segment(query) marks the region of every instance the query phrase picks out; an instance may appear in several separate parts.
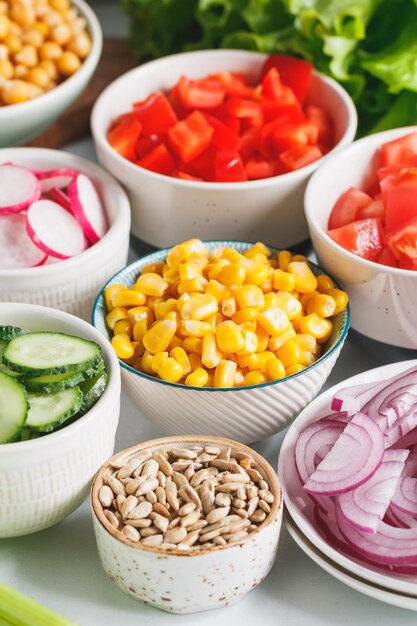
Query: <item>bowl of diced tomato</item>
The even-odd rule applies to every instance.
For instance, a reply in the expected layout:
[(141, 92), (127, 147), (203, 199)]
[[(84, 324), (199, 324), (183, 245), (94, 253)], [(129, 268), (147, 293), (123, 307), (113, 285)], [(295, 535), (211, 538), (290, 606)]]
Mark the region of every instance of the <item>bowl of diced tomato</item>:
[(233, 239), (260, 240), (283, 247), (302, 242), (308, 235), (303, 209), (303, 195), (309, 176), (328, 155), (353, 141), (357, 123), (356, 110), (348, 94), (336, 82), (315, 72), (309, 63), (292, 57), (234, 50), (210, 50), (185, 53), (162, 58), (134, 69), (119, 78), (106, 88), (97, 101), (92, 114), (92, 130), (99, 160), (125, 187), (131, 199), (133, 234), (156, 247), (170, 246), (177, 241), (196, 236), (206, 239)]
[(417, 348), (417, 126), (384, 131), (357, 141), (328, 160), (311, 178), (307, 186), (305, 197), (305, 210), (313, 245), (321, 266), (331, 272), (349, 294), (353, 328), (368, 337), (393, 345), (406, 348)]

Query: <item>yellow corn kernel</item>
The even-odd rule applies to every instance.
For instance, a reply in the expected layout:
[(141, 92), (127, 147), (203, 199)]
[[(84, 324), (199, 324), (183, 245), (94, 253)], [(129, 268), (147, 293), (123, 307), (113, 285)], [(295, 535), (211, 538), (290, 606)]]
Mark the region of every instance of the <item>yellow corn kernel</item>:
[(215, 334), (209, 334), (203, 337), (202, 344), (201, 361), (203, 365), (209, 369), (216, 367), (224, 357), (223, 353), (218, 347), (216, 342), (216, 338)]
[(283, 270), (283, 271), (287, 272), (288, 266), (289, 264), (292, 260), (292, 254), (290, 251), (286, 250), (281, 250), (278, 254), (278, 259), (279, 269)]
[(291, 366), (299, 362), (300, 352), (301, 352), (299, 347), (295, 340), (290, 339), (277, 350), (275, 354), (281, 361), (286, 369)]
[(295, 279), (293, 275), (287, 272), (280, 269), (275, 269), (273, 274), (272, 283), (273, 288), (277, 290), (289, 292), (293, 291), (295, 287)]
[(127, 359), (131, 357), (134, 353), (134, 347), (133, 347), (129, 337), (125, 334), (115, 334), (111, 339), (111, 343), (116, 354), (118, 358), (123, 359)]
[(150, 272), (149, 273), (143, 274), (139, 276), (134, 287), (136, 290), (148, 296), (153, 296), (160, 297), (164, 295), (169, 286), (168, 282), (162, 277), (158, 274)]
[(217, 261), (222, 258), (222, 256), (224, 249), (225, 248), (215, 248), (210, 252), (209, 257), (209, 262), (212, 263), (213, 263)]
[(251, 257), (256, 254), (262, 254), (266, 256), (268, 259), (271, 255), (271, 251), (266, 245), (261, 242), (256, 242), (251, 248), (244, 253), (244, 255), (250, 258)]
[(221, 273), (226, 266), (230, 265), (230, 261), (226, 259), (222, 258), (210, 265), (207, 272), (208, 278), (212, 280), (216, 280), (219, 281), (219, 277)]
[(316, 313), (320, 317), (326, 318), (331, 317), (334, 313), (336, 305), (335, 301), (330, 295), (317, 293), (309, 301), (307, 307), (307, 314)]
[(208, 380), (208, 375), (207, 371), (201, 368), (196, 368), (193, 372), (189, 374), (185, 380), (185, 384), (189, 386), (201, 387), (205, 386)]
[(237, 368), (234, 381), (234, 385), (235, 387), (240, 386), (242, 386), (244, 381), (245, 375), (242, 370), (238, 367)]
[(203, 293), (208, 283), (207, 279), (202, 276), (198, 275), (196, 277), (182, 281), (178, 285), (178, 293), (181, 294), (195, 292)]
[(169, 356), (173, 358), (180, 364), (183, 369), (183, 375), (188, 375), (191, 371), (191, 366), (189, 358), (185, 350), (181, 347), (176, 347), (170, 350)]
[(335, 302), (335, 309), (333, 315), (337, 315), (346, 309), (348, 302), (348, 294), (341, 290), (332, 288), (327, 292), (327, 295), (333, 298)]
[(217, 366), (214, 373), (213, 384), (214, 387), (221, 388), (234, 387), (234, 381), (237, 369), (236, 363), (230, 360), (221, 360)]
[(183, 344), (183, 342), (181, 338), (176, 335), (174, 335), (174, 336), (169, 344), (167, 348), (168, 353), (169, 352), (173, 349), (178, 347), (182, 348)]
[(241, 309), (250, 308), (259, 310), (263, 308), (265, 300), (264, 294), (259, 286), (255, 285), (250, 285), (248, 284), (243, 286), (236, 290), (235, 295), (237, 301)]
[(162, 319), (169, 313), (174, 311), (178, 313), (177, 306), (177, 300), (173, 298), (168, 298), (167, 300), (155, 303), (154, 308), (155, 317), (158, 321), (158, 319)]
[(244, 268), (241, 264), (232, 262), (225, 266), (221, 271), (218, 277), (219, 282), (227, 286), (238, 285), (242, 285), (246, 278), (246, 272)]
[(224, 298), (221, 305), (222, 313), (224, 316), (230, 318), (236, 313), (237, 309), (236, 299), (234, 297)]
[(183, 340), (182, 345), (185, 351), (189, 354), (194, 353), (200, 355), (202, 354), (202, 346), (203, 340), (198, 337), (188, 336)]
[(177, 308), (180, 313), (181, 311), (181, 310), (185, 303), (186, 302), (190, 299), (191, 296), (187, 293), (184, 293), (178, 298), (177, 303)]
[(269, 308), (259, 313), (257, 320), (258, 324), (270, 335), (274, 336), (278, 336), (287, 330), (289, 323), (289, 319), (286, 313), (282, 309), (277, 306), (270, 306)]
[(197, 369), (204, 369), (203, 366), (200, 355), (196, 353), (193, 352), (188, 355), (189, 357), (190, 364), (192, 372), (193, 371)]
[(134, 290), (130, 290), (125, 288), (124, 290), (119, 290), (115, 292), (112, 298), (113, 305), (116, 307), (134, 307), (139, 306), (145, 304), (146, 300), (146, 296), (142, 293)]
[(331, 334), (333, 327), (333, 325), (331, 321), (325, 318), (320, 318), (315, 312), (301, 318), (300, 329), (301, 333), (309, 334), (316, 338), (319, 341), (327, 341)]
[(162, 272), (164, 267), (165, 267), (165, 263), (163, 262), (155, 262), (150, 264), (149, 264), (144, 267), (141, 272), (141, 275), (148, 273), (153, 273), (162, 276)]
[(133, 324), (144, 319), (148, 321), (149, 326), (155, 321), (155, 317), (153, 311), (147, 306), (139, 306), (137, 307), (131, 308), (127, 311), (129, 319), (131, 320)]
[(196, 277), (202, 274), (201, 268), (197, 265), (187, 262), (188, 263), (183, 263), (178, 266), (180, 281), (188, 280)]
[(286, 376), (290, 376), (299, 373), (305, 369), (305, 366), (300, 363), (299, 363), (292, 365), (287, 368), (286, 369)]
[(115, 335), (118, 334), (125, 334), (131, 338), (132, 336), (133, 327), (131, 321), (128, 319), (121, 319), (116, 322), (113, 330)]
[(205, 293), (212, 295), (219, 301), (230, 296), (230, 290), (224, 285), (218, 281), (210, 278), (206, 287)]
[(176, 266), (181, 262), (186, 260), (192, 255), (207, 255), (207, 251), (204, 245), (201, 240), (197, 239), (192, 239), (184, 242), (173, 247), (170, 251), (167, 256), (167, 264), (172, 267)]
[(268, 275), (264, 282), (263, 283), (259, 285), (264, 294), (267, 294), (272, 291), (273, 285), (272, 287), (273, 275), (274, 271), (272, 268), (268, 268)]
[(124, 362), (133, 367), (136, 367), (136, 365), (139, 359), (143, 354), (145, 349), (142, 342), (140, 341), (131, 341), (134, 350), (133, 354), (130, 358), (126, 359), (124, 359)]
[(176, 326), (175, 322), (168, 320), (163, 320), (155, 323), (143, 337), (143, 342), (146, 349), (152, 354), (159, 352), (165, 351), (173, 337), (176, 330)]
[(265, 372), (266, 365), (267, 361), (275, 356), (272, 352), (268, 351), (252, 353), (251, 355), (242, 357), (240, 354), (236, 355), (237, 362), (241, 368), (247, 368), (251, 371), (255, 370), (259, 370)]
[(140, 365), (140, 367), (141, 371), (147, 374), (152, 375), (154, 374), (153, 370), (151, 369), (151, 365), (153, 357), (153, 355), (145, 349), (145, 350), (141, 358)]
[(208, 264), (209, 262), (207, 256), (200, 254), (196, 254), (192, 253), (189, 258), (188, 261), (194, 265), (198, 266), (203, 271)]
[(262, 384), (264, 383), (268, 380), (266, 375), (261, 371), (257, 370), (254, 370), (247, 373), (244, 378), (243, 385), (244, 386), (250, 386)]
[(260, 325), (256, 330), (256, 334), (258, 339), (258, 345), (257, 352), (264, 352), (268, 347), (269, 336), (268, 332), (264, 330)]
[(304, 311), (306, 311), (309, 303), (310, 299), (318, 293), (317, 291), (312, 291), (314, 292), (304, 294), (300, 294), (299, 299), (302, 305)]
[(333, 280), (327, 275), (323, 274), (316, 277), (317, 281), (317, 290), (321, 293), (328, 293), (329, 289), (334, 289), (334, 285), (335, 287)]
[(184, 303), (181, 309), (181, 318), (185, 320), (196, 320), (201, 321), (217, 313), (218, 309), (218, 301), (212, 294), (202, 293), (203, 294), (192, 295), (188, 301)]
[(229, 320), (218, 324), (216, 331), (216, 342), (220, 351), (227, 353), (234, 353), (239, 352), (245, 348), (245, 341), (242, 330), (233, 321)]
[(273, 358), (268, 359), (265, 365), (265, 372), (267, 377), (269, 381), (277, 380), (285, 377), (286, 373), (285, 368), (281, 360), (274, 356)]
[(169, 355), (167, 351), (163, 351), (155, 354), (152, 359), (151, 364), (151, 368), (154, 373), (158, 373), (161, 367), (167, 359), (168, 359)]
[(126, 286), (119, 284), (113, 284), (105, 289), (104, 294), (104, 298), (107, 310), (110, 311), (114, 308), (115, 304), (114, 303), (114, 297), (118, 292), (126, 290)]
[(156, 304), (164, 302), (164, 298), (161, 296), (147, 296), (146, 299), (146, 305), (153, 313), (155, 316), (155, 306)]
[(242, 258), (242, 254), (237, 251), (236, 249), (232, 248), (224, 248), (222, 251), (222, 258), (228, 259), (227, 260), (231, 263), (235, 263), (239, 264)]
[(165, 320), (169, 320), (175, 323), (176, 327), (176, 329), (178, 329), (180, 322), (180, 317), (178, 311), (174, 310), (176, 311), (170, 311), (167, 313), (165, 315), (163, 319)]
[(195, 337), (203, 337), (208, 334), (213, 332), (212, 326), (208, 322), (193, 320), (183, 320), (180, 325), (180, 334), (184, 337), (190, 336)]
[(269, 264), (268, 258), (265, 254), (258, 252), (254, 252), (251, 256), (250, 258), (256, 263), (262, 264), (265, 265)]
[(179, 272), (178, 267), (172, 268), (166, 265), (163, 270), (162, 275), (165, 280), (171, 285), (175, 285), (179, 283)]
[(305, 334), (299, 333), (293, 338), (299, 346), (301, 351), (307, 351), (314, 352), (317, 346), (317, 342), (315, 337), (309, 334)]
[(293, 256), (292, 261), (295, 262), (304, 262), (308, 264), (308, 260), (306, 256), (301, 254), (297, 254)]
[(286, 314), (290, 320), (294, 319), (302, 314), (302, 306), (299, 300), (289, 293), (290, 292), (281, 291), (276, 294), (276, 302), (277, 306), (283, 310)]
[(277, 306), (277, 294), (271, 291), (271, 292), (265, 294), (264, 297), (264, 303), (263, 310), (266, 310), (273, 306)]
[(245, 307), (235, 313), (232, 317), (232, 321), (239, 325), (240, 325), (246, 322), (256, 322), (257, 317), (258, 313), (257, 309), (250, 307)]
[(299, 361), (298, 362), (303, 365), (306, 366), (312, 365), (315, 361), (316, 359), (313, 353), (309, 351), (300, 351)]
[(149, 323), (148, 319), (144, 318), (144, 319), (138, 321), (134, 323), (133, 330), (133, 339), (136, 341), (142, 341), (144, 336), (148, 331), (150, 327), (150, 323)]
[(286, 331), (280, 335), (276, 337), (271, 337), (268, 342), (268, 349), (274, 352), (277, 350), (289, 340), (296, 338), (296, 333), (292, 325), (290, 324)]
[(317, 280), (310, 268), (307, 262), (303, 261), (292, 261), (288, 266), (288, 272), (294, 276), (295, 280), (295, 289), (301, 293), (309, 293), (315, 291), (317, 286)]
[(114, 327), (117, 321), (124, 319), (129, 319), (129, 317), (127, 309), (120, 307), (115, 307), (107, 314), (106, 319), (107, 326), (112, 330), (114, 330)]
[(294, 331), (297, 333), (301, 332), (300, 330), (300, 326), (301, 320), (303, 316), (301, 315), (291, 320), (291, 321)]
[(246, 329), (242, 329), (242, 333), (245, 341), (245, 347), (238, 353), (242, 356), (248, 356), (253, 353), (257, 351), (258, 347), (258, 337), (256, 332)]
[(181, 365), (173, 358), (169, 356), (161, 366), (158, 372), (159, 377), (163, 380), (174, 383), (176, 383), (184, 376), (184, 371)]

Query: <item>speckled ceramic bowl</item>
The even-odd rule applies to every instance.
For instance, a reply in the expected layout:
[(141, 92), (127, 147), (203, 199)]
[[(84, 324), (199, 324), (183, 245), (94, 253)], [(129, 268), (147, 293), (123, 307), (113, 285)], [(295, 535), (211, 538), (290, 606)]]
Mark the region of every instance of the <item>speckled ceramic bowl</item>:
[(275, 498), (269, 514), (259, 527), (244, 539), (231, 545), (184, 551), (173, 549), (169, 550), (138, 544), (127, 538), (110, 525), (98, 500), (98, 493), (104, 481), (104, 477), (109, 468), (108, 462), (98, 472), (93, 483), (91, 494), (94, 527), (98, 549), (103, 567), (111, 580), (132, 597), (171, 613), (183, 614), (224, 607), (234, 603), (262, 581), (271, 569), (276, 555), (282, 520), (283, 503), (277, 475), (267, 461), (251, 449), (234, 441), (215, 437), (185, 436), (160, 439), (144, 442), (116, 454), (111, 460), (118, 460), (143, 450), (156, 451), (170, 446), (183, 447), (194, 445), (217, 445), (223, 447), (231, 446), (233, 452), (249, 454), (254, 460), (257, 468), (267, 481)]

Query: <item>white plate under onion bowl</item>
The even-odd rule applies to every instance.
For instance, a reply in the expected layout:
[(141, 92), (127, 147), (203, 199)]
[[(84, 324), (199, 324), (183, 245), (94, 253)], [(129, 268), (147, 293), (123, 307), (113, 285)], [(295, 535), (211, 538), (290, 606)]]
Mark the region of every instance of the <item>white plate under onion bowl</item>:
[(295, 524), (298, 528), (313, 545), (332, 561), (352, 574), (369, 582), (397, 592), (413, 595), (417, 598), (417, 577), (385, 572), (375, 567), (366, 565), (359, 561), (344, 555), (331, 545), (323, 537), (315, 525), (313, 517), (313, 505), (303, 488), (296, 469), (294, 457), (294, 450), (296, 442), (301, 432), (309, 425), (324, 415), (330, 406), (330, 402), (336, 391), (344, 387), (373, 382), (380, 382), (412, 367), (417, 365), (417, 360), (411, 360), (387, 365), (358, 374), (338, 384), (327, 390), (310, 403), (299, 415), (290, 427), (281, 447), (278, 465), (278, 472), (283, 492), (285, 504)]

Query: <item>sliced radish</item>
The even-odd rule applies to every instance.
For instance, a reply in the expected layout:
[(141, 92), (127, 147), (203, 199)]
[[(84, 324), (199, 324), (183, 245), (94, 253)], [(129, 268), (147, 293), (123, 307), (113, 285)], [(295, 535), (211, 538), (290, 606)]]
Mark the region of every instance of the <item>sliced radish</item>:
[(107, 230), (107, 223), (104, 209), (98, 194), (92, 182), (84, 174), (79, 174), (70, 184), (68, 188), (68, 192), (74, 214), (77, 218), (83, 229), (88, 240), (93, 244), (100, 240)]
[(65, 192), (58, 188), (52, 188), (49, 193), (50, 198), (59, 204), (68, 211), (72, 212), (71, 203), (69, 197)]
[(26, 209), (31, 203), (36, 201), (40, 198), (41, 192), (41, 187), (39, 182), (34, 174), (28, 170), (14, 165), (0, 165), (0, 214), (4, 215), (18, 213)]
[(34, 171), (33, 173), (36, 175), (40, 182), (41, 188), (43, 193), (49, 192), (53, 188), (66, 189), (73, 179), (79, 174), (78, 170), (67, 168), (60, 168), (47, 171)]
[(30, 205), (27, 215), (27, 230), (30, 237), (35, 244), (43, 251), (52, 256), (63, 259), (74, 256), (85, 250), (88, 246), (83, 230), (75, 218), (70, 213), (57, 203), (49, 200), (40, 200)]
[(0, 215), (0, 269), (18, 269), (34, 267), (42, 264), (46, 261), (47, 257), (46, 253), (40, 250), (31, 240), (26, 230), (26, 217), (20, 214), (12, 215)]

